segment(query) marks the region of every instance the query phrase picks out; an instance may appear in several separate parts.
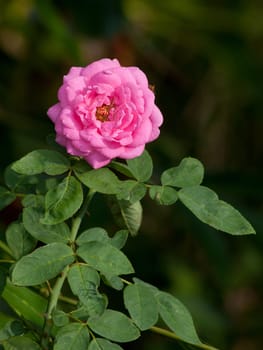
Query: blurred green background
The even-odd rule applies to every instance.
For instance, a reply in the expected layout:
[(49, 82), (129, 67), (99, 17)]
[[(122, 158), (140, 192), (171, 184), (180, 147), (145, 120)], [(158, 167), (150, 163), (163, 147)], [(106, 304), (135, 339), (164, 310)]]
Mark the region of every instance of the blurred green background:
[[(221, 198), (233, 204), (251, 221), (257, 232), (256, 236), (232, 237), (209, 228), (199, 222), (179, 204), (169, 207), (159, 207), (148, 199), (144, 200), (144, 220), (139, 236), (129, 240), (127, 252), (140, 278), (171, 292), (185, 303), (191, 311), (202, 339), (222, 349), (241, 350), (259, 350), (263, 348), (263, 253), (262, 159), (263, 151), (263, 5), (262, 0), (164, 0), (8, 0), (0, 0), (0, 159), (1, 175), (6, 165), (33, 149), (45, 147), (47, 134), (53, 132), (53, 127), (46, 115), (46, 110), (55, 103), (57, 90), (70, 66), (83, 66), (102, 57), (116, 57), (124, 65), (135, 65), (143, 69), (156, 89), (156, 101), (163, 113), (165, 120), (159, 140), (147, 147), (154, 159), (156, 181), (164, 169), (177, 165), (184, 156), (195, 156), (204, 163), (206, 170), (205, 184), (219, 193)], [(180, 349), (173, 341), (145, 332), (140, 340), (124, 346), (125, 349), (152, 350)], [(95, 221), (106, 227), (110, 218), (95, 208), (92, 213)], [(14, 214), (8, 210), (1, 214), (1, 236), (6, 223)]]

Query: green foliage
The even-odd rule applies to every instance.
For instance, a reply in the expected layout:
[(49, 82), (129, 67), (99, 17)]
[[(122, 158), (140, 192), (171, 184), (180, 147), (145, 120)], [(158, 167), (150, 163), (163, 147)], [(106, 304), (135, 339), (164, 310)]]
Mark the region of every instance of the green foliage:
[(54, 350), (66, 350), (64, 349), (73, 350), (77, 349), (80, 350), (86, 350), (88, 346), (90, 337), (86, 326), (80, 323), (71, 323), (69, 324), (64, 326), (60, 328), (56, 336), (55, 341)]
[(35, 238), (45, 243), (51, 243), (55, 242), (68, 243), (70, 236), (70, 232), (69, 228), (65, 222), (62, 222), (58, 224), (50, 225), (41, 223), (41, 220), (44, 215), (44, 208), (38, 207), (30, 206), (23, 209), (23, 223), (26, 230)]
[(115, 220), (119, 227), (123, 228), (127, 228), (131, 235), (134, 236), (137, 234), (141, 225), (142, 219), (142, 207), (140, 201), (138, 201), (132, 204), (128, 201), (123, 200), (119, 200), (115, 198), (111, 198), (110, 201), (111, 210), (113, 214)]
[(109, 238), (106, 230), (102, 228), (98, 227), (94, 227), (87, 230), (86, 230), (80, 234), (76, 241), (77, 244), (80, 245), (90, 242), (94, 241), (98, 241), (107, 243), (110, 239)]
[(6, 340), (11, 337), (18, 335), (20, 335), (24, 333), (24, 327), (22, 322), (17, 320), (10, 320), (12, 321), (8, 321), (0, 331), (0, 342)]
[[(129, 233), (133, 236), (138, 233), (142, 220), (142, 201), (146, 195), (148, 188), (149, 197), (160, 205), (174, 205), (178, 199), (200, 220), (220, 230), (233, 234), (245, 234), (254, 232), (250, 224), (230, 205), (220, 200), (212, 190), (200, 185), (204, 172), (202, 164), (194, 158), (185, 158), (178, 166), (164, 171), (161, 176), (161, 184), (147, 183), (153, 174), (153, 164), (150, 156), (146, 151), (139, 157), (123, 163), (113, 162), (114, 172), (108, 168), (92, 170), (80, 160), (74, 158), (73, 173), (68, 159), (56, 152), (40, 150), (32, 152), (13, 164), (6, 173), (6, 182), (10, 192), (3, 187), (3, 199), (7, 194), (13, 199), (22, 194), (22, 212), (18, 220), (11, 223), (7, 228), (5, 238), (1, 245), (9, 259), (4, 260), (12, 265), (9, 274), (2, 272), (2, 297), (16, 313), (19, 319), (2, 318), (2, 325), (0, 329), (0, 339), (5, 349), (21, 348), (34, 349), (59, 349), (121, 350), (121, 347), (113, 342), (123, 343), (133, 341), (140, 337), (140, 331), (150, 330), (170, 337), (179, 342), (205, 349), (213, 349), (201, 342), (196, 332), (191, 315), (184, 305), (175, 297), (134, 277), (134, 283), (127, 281), (125, 276), (135, 272), (130, 259), (120, 250), (125, 246)], [(116, 222), (122, 229), (110, 235), (105, 228), (96, 225), (85, 229), (81, 225), (93, 198), (97, 192), (107, 197), (109, 205)], [(109, 296), (99, 291), (104, 289), (104, 284), (123, 295), (124, 306), (129, 314), (108, 307)], [(158, 324), (160, 319), (171, 330), (159, 328)], [(67, 279), (66, 295), (61, 293)], [(34, 291), (26, 287), (35, 286)], [(70, 306), (64, 307), (67, 302)], [(18, 189), (23, 191), (16, 193)], [(48, 299), (44, 298), (42, 292)]]
[(128, 181), (123, 181), (120, 187), (119, 188), (117, 195), (117, 199), (119, 200), (123, 200), (129, 202), (131, 205), (139, 201), (145, 196), (147, 189), (145, 185), (145, 184), (132, 180), (126, 180)]
[(83, 307), (89, 316), (98, 316), (102, 314), (105, 310), (107, 305), (107, 299), (102, 295), (98, 292), (98, 288), (100, 281), (100, 277), (97, 271), (93, 269), (86, 265), (78, 264), (70, 268), (68, 275), (68, 280), (72, 291), (79, 299)]
[(62, 327), (68, 324), (69, 323), (69, 319), (68, 315), (64, 312), (60, 310), (57, 309), (56, 308), (52, 314), (52, 318), (55, 326), (60, 327)]
[(35, 325), (39, 327), (43, 327), (44, 321), (44, 313), (46, 312), (47, 304), (47, 300), (37, 293), (27, 288), (23, 287), (19, 287), (14, 285), (8, 280), (2, 295), (3, 298), (9, 305), (21, 318), (31, 322)]
[(15, 337), (11, 337), (8, 339), (3, 343), (4, 347), (5, 350), (11, 350), (15, 349), (24, 350), (41, 350), (41, 347), (34, 341), (30, 338), (26, 336), (13, 336)]
[(179, 339), (188, 343), (200, 346), (201, 342), (198, 337), (190, 314), (184, 305), (177, 299), (173, 296), (167, 293), (163, 292), (156, 293), (156, 299), (158, 303), (159, 307), (159, 311), (161, 316), (163, 320), (168, 326), (176, 335)]
[(124, 314), (120, 312), (108, 309), (103, 313), (103, 315), (98, 318), (91, 318), (88, 322), (88, 326), (96, 333), (101, 336), (113, 341), (122, 342), (127, 342), (132, 341), (138, 338), (140, 334), (139, 330), (128, 317)]
[(75, 170), (75, 172), (80, 181), (86, 186), (98, 192), (106, 194), (114, 194), (118, 193), (120, 184), (120, 182), (115, 174), (107, 168), (100, 168), (102, 169), (95, 170), (91, 170), (87, 172), (82, 173)]
[(69, 160), (60, 153), (55, 151), (45, 150), (36, 150), (31, 152), (19, 160), (12, 164), (12, 169), (17, 173), (25, 175), (34, 175), (42, 173), (45, 173), (49, 175), (57, 175), (65, 173), (69, 169), (70, 165)]
[(125, 230), (120, 230), (115, 233), (115, 234), (111, 239), (110, 243), (118, 249), (119, 249), (123, 248), (127, 240), (129, 231)]
[(179, 187), (186, 187), (190, 186), (199, 185), (203, 181), (204, 173), (204, 168), (201, 162), (194, 158), (189, 157), (183, 159), (180, 164), (176, 167), (171, 168), (163, 172), (161, 176), (161, 181), (163, 185)]
[(234, 235), (251, 234), (255, 233), (255, 231), (247, 220), (235, 209), (227, 203), (219, 199), (215, 192), (206, 187), (202, 186), (194, 186), (181, 189), (178, 193), (180, 199), (193, 213), (196, 217), (205, 223), (217, 229)]
[(137, 180), (142, 182), (147, 181), (151, 178), (153, 170), (153, 165), (152, 160), (148, 152), (145, 150), (142, 155), (133, 159), (127, 160), (128, 169), (130, 170), (132, 174)]
[(132, 318), (141, 331), (146, 330), (150, 328), (157, 323), (158, 319), (158, 306), (154, 294), (153, 290), (152, 290), (143, 284), (135, 283), (135, 284), (127, 286), (124, 291), (124, 301), (125, 305), (129, 312)]
[(22, 223), (14, 222), (12, 223), (11, 223), (6, 231), (6, 238), (8, 245), (10, 248), (15, 258), (18, 259), (24, 255), (25, 255), (31, 251), (32, 251), (36, 244), (36, 240), (29, 234), (26, 231)]
[(100, 338), (96, 338), (92, 340), (88, 348), (88, 350), (122, 350), (122, 348), (118, 345), (111, 342), (105, 339)]
[(74, 215), (81, 205), (83, 200), (83, 194), (81, 184), (72, 176), (67, 176), (58, 186), (58, 187), (47, 192), (45, 200), (46, 211), (44, 217), (41, 221), (41, 223), (49, 225), (57, 224), (62, 222)]
[(171, 187), (167, 186), (162, 186), (154, 185), (150, 187), (149, 192), (151, 199), (155, 200), (158, 204), (163, 205), (171, 205), (175, 203), (177, 201), (178, 197), (177, 191)]
[(134, 272), (133, 268), (127, 257), (119, 250), (110, 244), (102, 243), (97, 241), (83, 244), (78, 248), (77, 253), (80, 257), (92, 267), (96, 269), (104, 274), (109, 275), (116, 275), (129, 274)]
[(0, 187), (0, 210), (1, 210), (7, 206), (14, 201), (16, 197), (15, 194), (9, 191), (5, 188), (1, 186)]
[(22, 257), (16, 264), (12, 272), (12, 281), (15, 285), (24, 286), (29, 286), (38, 285), (44, 282), (57, 276), (64, 268), (66, 266), (74, 261), (73, 253), (72, 249), (68, 246), (62, 243), (50, 243), (43, 247), (38, 248), (30, 254)]

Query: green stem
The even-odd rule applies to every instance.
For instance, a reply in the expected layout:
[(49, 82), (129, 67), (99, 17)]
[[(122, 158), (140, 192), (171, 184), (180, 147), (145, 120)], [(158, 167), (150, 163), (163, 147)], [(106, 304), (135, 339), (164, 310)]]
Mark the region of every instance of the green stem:
[(0, 263), (8, 263), (12, 264), (16, 262), (15, 260), (7, 259), (0, 259)]
[(128, 285), (132, 285), (133, 283), (130, 282), (122, 278), (121, 277), (122, 282)]
[(13, 257), (12, 251), (10, 249), (4, 242), (0, 240), (0, 248), (4, 251), (9, 255), (12, 257)]
[(50, 319), (53, 311), (56, 307), (60, 294), (62, 287), (67, 276), (67, 274), (69, 270), (69, 266), (67, 265), (61, 273), (60, 277), (58, 277), (52, 290), (50, 301), (48, 307), (47, 315), (47, 319)]
[(78, 301), (74, 299), (61, 295), (59, 296), (59, 300), (68, 304), (76, 306), (78, 303)]
[[(149, 329), (153, 332), (165, 336), (182, 342), (182, 339), (179, 337), (174, 333), (170, 331), (159, 327), (154, 326)], [(200, 343), (202, 344), (195, 344), (195, 347), (197, 347), (201, 349), (208, 350), (219, 350), (211, 346), (204, 344)]]
[[(50, 298), (46, 315), (43, 335), (41, 344), (43, 349), (48, 349), (50, 344), (50, 335), (52, 324), (51, 319), (53, 310), (56, 308), (58, 300), (59, 300), (62, 287), (67, 276), (69, 270), (69, 266), (66, 266), (57, 279), (52, 290)], [(90, 203), (96, 191), (90, 190), (87, 195), (77, 215), (72, 222), (71, 234), (70, 239), (72, 244), (74, 242), (77, 236), (82, 220), (88, 209)]]
[(90, 190), (85, 198), (81, 208), (80, 209), (77, 216), (73, 219), (72, 225), (71, 234), (70, 240), (73, 242), (75, 241), (79, 228), (83, 218), (87, 211), (90, 203), (92, 199), (96, 192), (95, 191), (90, 189)]

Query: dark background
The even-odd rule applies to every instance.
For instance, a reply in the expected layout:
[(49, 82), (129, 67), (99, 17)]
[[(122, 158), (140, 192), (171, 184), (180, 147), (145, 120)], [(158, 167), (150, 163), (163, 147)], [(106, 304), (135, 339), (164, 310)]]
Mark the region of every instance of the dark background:
[[(169, 207), (159, 207), (148, 199), (144, 199), (145, 216), (139, 236), (129, 240), (127, 252), (135, 267), (138, 277), (169, 291), (182, 300), (191, 311), (202, 339), (222, 349), (241, 350), (259, 350), (263, 348), (263, 297), (263, 257), (262, 253), (263, 237), (262, 209), (263, 97), (263, 4), (261, 0), (182, 0), (56, 0), (0, 0), (0, 165), (2, 174), (6, 165), (34, 149), (45, 147), (47, 133), (53, 132), (53, 126), (46, 115), (46, 110), (56, 102), (56, 94), (63, 77), (71, 66), (84, 66), (101, 57), (118, 58), (121, 64), (139, 66), (147, 75), (151, 84), (155, 85), (157, 103), (162, 111), (165, 119), (160, 138), (147, 148), (154, 159), (156, 180), (165, 168), (177, 165), (184, 156), (195, 156), (204, 163), (206, 170), (205, 184), (219, 193), (221, 198), (233, 204), (251, 221), (257, 232), (257, 236), (233, 237), (209, 228), (199, 222), (179, 204)], [(127, 349), (160, 350), (177, 349), (177, 344), (146, 332), (140, 340), (127, 345)], [(107, 227), (109, 218), (100, 207), (99, 211), (93, 210), (94, 220)], [(7, 218), (5, 213), (1, 217), (1, 235)]]

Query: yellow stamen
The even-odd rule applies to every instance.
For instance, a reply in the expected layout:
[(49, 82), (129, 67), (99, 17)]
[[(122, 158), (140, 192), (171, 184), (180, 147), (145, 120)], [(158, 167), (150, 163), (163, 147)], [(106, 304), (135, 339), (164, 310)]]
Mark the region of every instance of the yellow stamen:
[(110, 111), (114, 106), (112, 102), (110, 105), (103, 104), (102, 106), (96, 108), (96, 119), (102, 122), (104, 122), (109, 121), (109, 117)]

